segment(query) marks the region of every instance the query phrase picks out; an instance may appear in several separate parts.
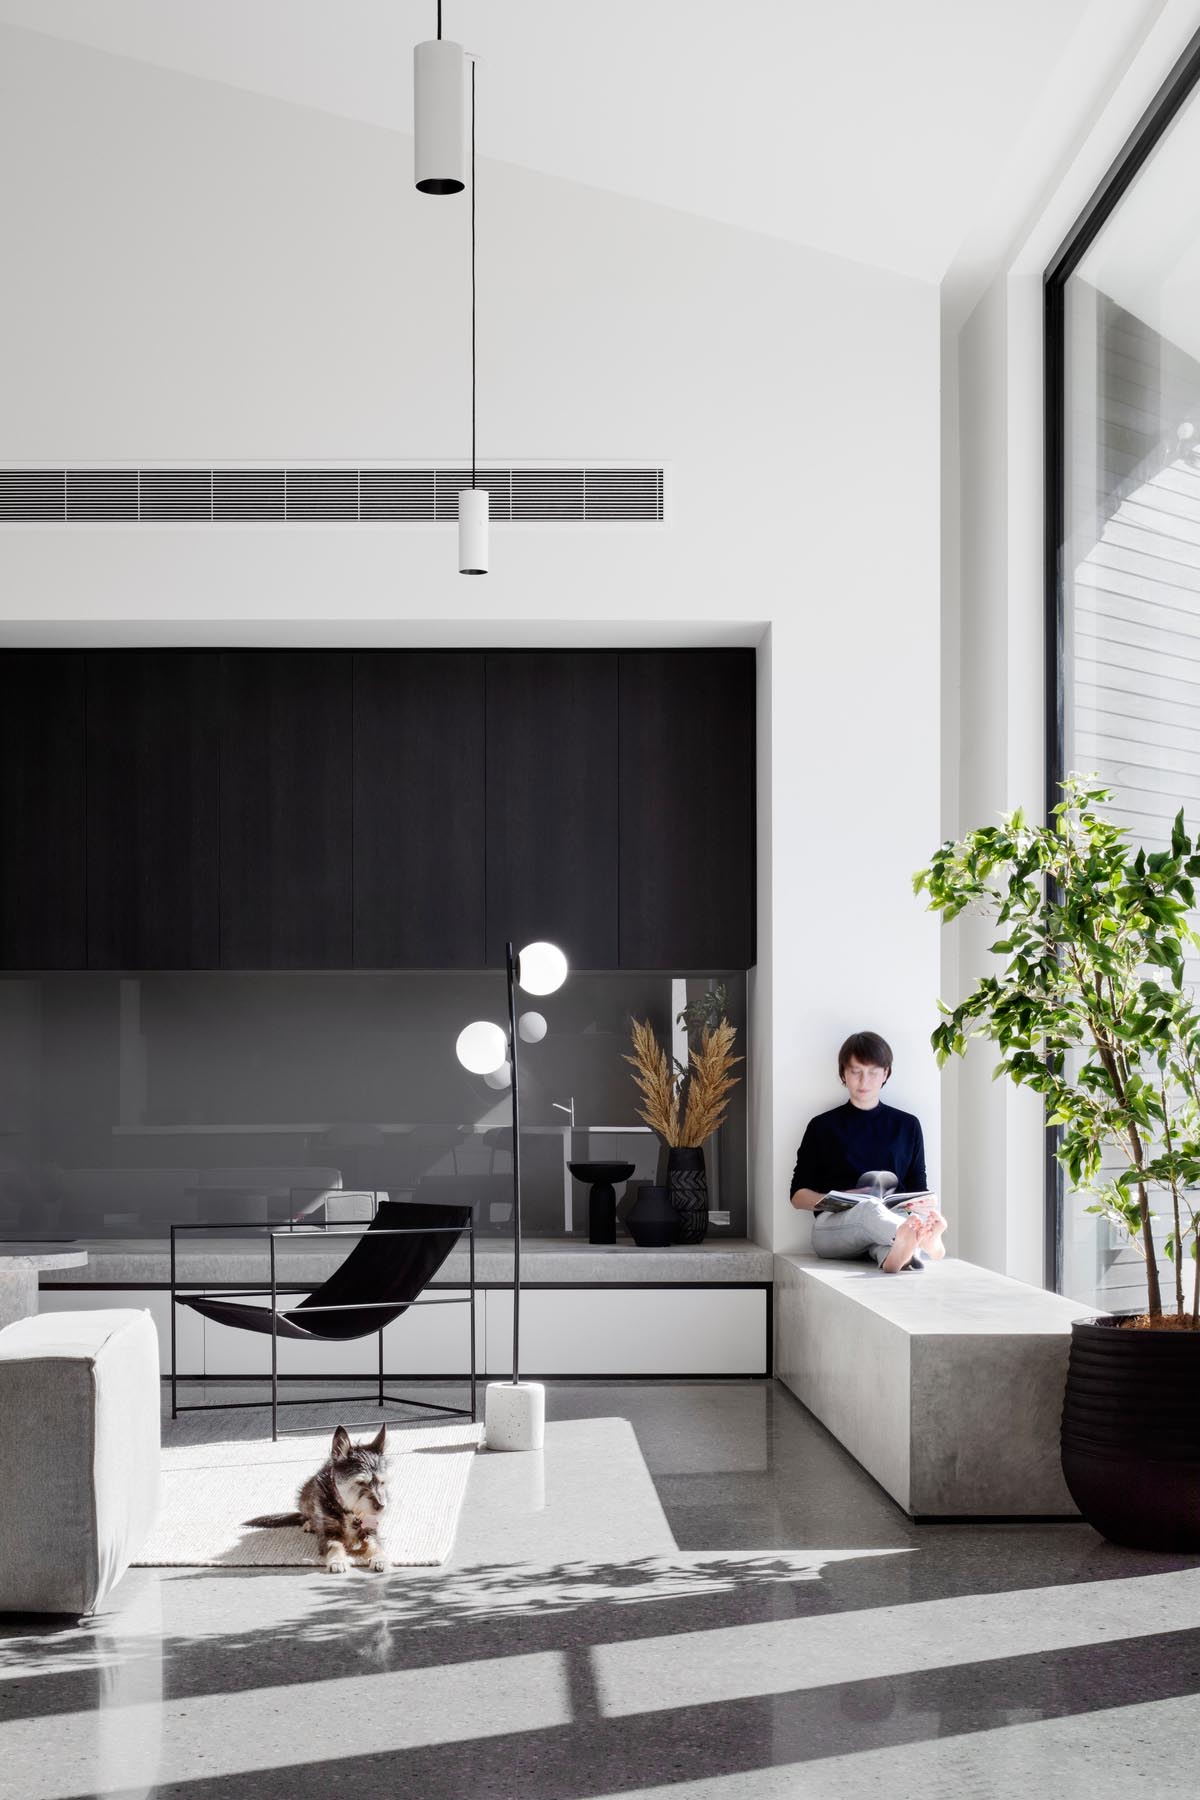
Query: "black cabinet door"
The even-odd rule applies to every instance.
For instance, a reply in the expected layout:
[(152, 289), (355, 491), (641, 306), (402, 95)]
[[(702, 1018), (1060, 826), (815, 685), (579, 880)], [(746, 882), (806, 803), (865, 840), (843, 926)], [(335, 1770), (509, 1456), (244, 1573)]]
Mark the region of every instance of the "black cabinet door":
[(84, 783), (84, 666), (81, 652), (7, 650), (0, 654), (0, 967), (7, 969), (78, 969), (85, 963)]
[(484, 963), (484, 823), (483, 658), (479, 652), (356, 652), (354, 666), (354, 962), (357, 967), (478, 968)]
[(503, 961), (505, 940), (511, 937), (517, 949), (531, 940), (547, 939), (560, 945), (574, 967), (600, 969), (617, 967), (617, 653), (537, 652), (489, 652), (486, 658), (486, 813), (487, 955), (490, 965)]
[(352, 967), (352, 654), (345, 651), (223, 651), (221, 678), (220, 905), (221, 965), (232, 968), (347, 968)]
[(709, 651), (627, 652), (620, 656), (620, 967), (704, 972), (751, 967), (755, 957), (755, 651), (726, 649)]
[(126, 650), (89, 653), (86, 660), (87, 724), (87, 966), (96, 969), (216, 968), (219, 964), (218, 891), (219, 653), (212, 651)]

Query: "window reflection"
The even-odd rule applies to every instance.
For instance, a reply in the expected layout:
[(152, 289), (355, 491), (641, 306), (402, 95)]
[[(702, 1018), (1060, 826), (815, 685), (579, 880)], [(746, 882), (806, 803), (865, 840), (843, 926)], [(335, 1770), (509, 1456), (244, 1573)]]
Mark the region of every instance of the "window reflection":
[[(332, 1192), (343, 1217), (354, 1193), (468, 1192), (480, 1201), (480, 1231), (511, 1236), (511, 1100), (459, 1066), (453, 1045), (463, 1017), (503, 1016), (504, 976), (491, 972), (162, 973), (132, 976), (59, 974), (0, 979), (0, 1235), (161, 1239), (171, 1222), (323, 1216)], [(631, 1014), (650, 1019), (663, 1042), (671, 1043), (675, 1010), (720, 978), (745, 1052), (745, 976), (725, 971), (711, 977), (575, 972), (564, 988), (539, 1004), (549, 1024), (544, 1040), (521, 1045), (523, 1226), (533, 1236), (587, 1235), (587, 1194), (567, 1172), (567, 1161), (618, 1158), (635, 1163), (633, 1182), (656, 1179), (660, 1146), (639, 1120), (626, 1052)], [(730, 1211), (729, 1234), (746, 1235), (745, 1082), (735, 1089), (728, 1122), (708, 1149), (710, 1204)]]

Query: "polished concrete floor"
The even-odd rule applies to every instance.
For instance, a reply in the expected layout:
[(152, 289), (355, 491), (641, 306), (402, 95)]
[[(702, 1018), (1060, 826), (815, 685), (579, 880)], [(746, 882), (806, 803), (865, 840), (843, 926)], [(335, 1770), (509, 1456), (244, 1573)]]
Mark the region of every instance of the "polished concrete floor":
[[(0, 1620), (0, 1790), (25, 1800), (154, 1795), (200, 1800), (365, 1800), (377, 1796), (559, 1800), (617, 1795), (705, 1800), (842, 1800), (879, 1793), (891, 1800), (1000, 1800), (1037, 1791), (1064, 1800), (1170, 1795), (1192, 1788), (1200, 1664), (1200, 1560), (1118, 1551), (1083, 1525), (913, 1525), (785, 1390), (767, 1382), (562, 1385), (550, 1389), (544, 1457), (481, 1456), (474, 1466), (454, 1553), (444, 1569), (341, 1577), (291, 1570), (130, 1570), (99, 1618), (80, 1625)], [(262, 1414), (232, 1411), (165, 1421), (170, 1442), (260, 1434)], [(330, 1417), (295, 1408), (288, 1424), (325, 1424)]]

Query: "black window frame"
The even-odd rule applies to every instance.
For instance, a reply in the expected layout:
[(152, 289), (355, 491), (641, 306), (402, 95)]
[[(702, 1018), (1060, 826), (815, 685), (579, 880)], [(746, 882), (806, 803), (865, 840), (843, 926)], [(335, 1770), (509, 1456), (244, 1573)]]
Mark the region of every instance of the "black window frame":
[[(1059, 785), (1065, 775), (1065, 703), (1063, 673), (1065, 601), (1061, 552), (1065, 529), (1066, 381), (1066, 284), (1200, 82), (1200, 30), (1192, 38), (1048, 265), (1043, 280), (1044, 549), (1045, 741), (1045, 802), (1047, 819), (1059, 796)], [(1056, 1292), (1062, 1292), (1065, 1185), (1056, 1154), (1061, 1129), (1047, 1127), (1045, 1134), (1044, 1189), (1044, 1266), (1046, 1283)]]

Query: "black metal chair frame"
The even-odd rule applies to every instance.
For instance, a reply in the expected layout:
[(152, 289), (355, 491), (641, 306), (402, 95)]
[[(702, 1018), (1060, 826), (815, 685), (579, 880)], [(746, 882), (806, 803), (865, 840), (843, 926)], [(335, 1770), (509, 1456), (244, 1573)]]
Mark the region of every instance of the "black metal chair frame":
[[(250, 1409), (268, 1405), (267, 1401), (178, 1404), (176, 1308), (192, 1293), (211, 1299), (269, 1297), (271, 1317), (271, 1387), (272, 1441), (286, 1435), (313, 1435), (311, 1426), (280, 1434), (278, 1426), (279, 1407), (292, 1405), (361, 1404), (371, 1396), (321, 1396), (317, 1399), (283, 1400), (279, 1398), (278, 1351), (279, 1282), (277, 1277), (276, 1240), (283, 1237), (293, 1243), (297, 1237), (348, 1238), (424, 1235), (450, 1231), (459, 1236), (464, 1229), (462, 1225), (376, 1229), (372, 1223), (357, 1226), (340, 1224), (296, 1227), (293, 1221), (280, 1229), (271, 1221), (230, 1221), (170, 1225), (171, 1371), (172, 1418), (189, 1411)], [(234, 1230), (262, 1231), (269, 1225), (270, 1287), (245, 1284), (214, 1290), (199, 1282), (178, 1282), (176, 1233), (192, 1231), (213, 1233)], [(470, 1346), (470, 1408), (463, 1408), (385, 1393), (383, 1326), (378, 1331), (377, 1405), (389, 1403), (477, 1420), (475, 1222), (473, 1211), (467, 1221), (469, 1260), (468, 1292), (465, 1296), (417, 1298), (405, 1304), (404, 1310), (417, 1305), (468, 1305)], [(307, 1313), (384, 1310), (394, 1314), (397, 1306), (393, 1300), (338, 1306), (305, 1307)], [(300, 1284), (285, 1291), (295, 1293), (313, 1292)], [(370, 1381), (372, 1376), (346, 1376), (345, 1380)]]

